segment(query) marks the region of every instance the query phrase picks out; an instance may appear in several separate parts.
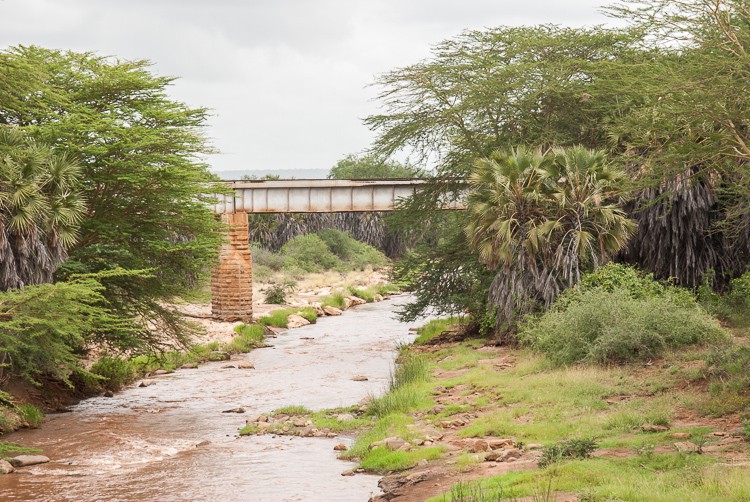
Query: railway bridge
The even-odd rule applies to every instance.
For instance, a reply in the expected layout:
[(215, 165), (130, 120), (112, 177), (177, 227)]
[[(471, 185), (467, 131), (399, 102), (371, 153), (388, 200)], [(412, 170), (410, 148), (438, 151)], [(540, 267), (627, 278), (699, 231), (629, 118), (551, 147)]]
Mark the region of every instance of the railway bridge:
[(248, 213), (312, 213), (389, 211), (394, 209), (399, 199), (410, 197), (421, 186), (428, 182), (423, 179), (379, 179), (355, 180), (321, 179), (295, 179), (291, 180), (265, 180), (227, 181), (228, 194), (217, 195), (217, 202), (214, 209), (229, 226), (229, 239), (221, 247), (219, 264), (211, 273), (212, 313), (214, 318), (227, 321), (252, 321), (252, 258), (249, 245)]

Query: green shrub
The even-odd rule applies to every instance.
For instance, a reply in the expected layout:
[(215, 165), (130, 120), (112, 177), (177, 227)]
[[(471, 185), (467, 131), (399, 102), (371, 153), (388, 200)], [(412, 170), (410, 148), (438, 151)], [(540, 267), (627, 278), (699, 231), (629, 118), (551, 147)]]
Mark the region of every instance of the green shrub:
[(342, 261), (349, 261), (355, 252), (355, 250), (357, 241), (344, 232), (334, 229), (325, 229), (316, 233), (327, 246), (330, 251)]
[(287, 301), (287, 295), (291, 293), (295, 290), (295, 283), (292, 281), (286, 281), (280, 284), (273, 284), (266, 288), (261, 290), (264, 295), (264, 302), (267, 304), (285, 304)]
[(585, 274), (576, 286), (565, 291), (555, 302), (552, 308), (556, 310), (564, 310), (569, 303), (580, 302), (580, 296), (592, 290), (603, 290), (610, 293), (619, 292), (624, 292), (633, 299), (642, 300), (653, 298), (671, 298), (673, 302), (683, 305), (692, 307), (696, 303), (693, 294), (688, 290), (655, 280), (652, 274), (647, 274), (627, 265), (610, 263), (592, 272)]
[(593, 438), (583, 438), (581, 439), (571, 439), (559, 442), (553, 445), (544, 448), (542, 452), (542, 456), (538, 463), (543, 468), (557, 462), (568, 459), (583, 459), (590, 458), (591, 454), (597, 447), (597, 441)]
[(90, 372), (96, 375), (103, 377), (102, 386), (107, 389), (114, 391), (118, 390), (132, 381), (136, 378), (136, 370), (133, 364), (127, 360), (115, 357), (104, 356), (91, 366)]
[(745, 329), (750, 328), (750, 272), (746, 272), (742, 276), (731, 281), (726, 292), (720, 295), (714, 291), (711, 286), (714, 275), (712, 270), (704, 275), (704, 283), (698, 288), (698, 294), (701, 302), (708, 311), (712, 314), (736, 327)]
[(275, 271), (280, 271), (284, 265), (284, 260), (282, 256), (267, 249), (262, 247), (252, 246), (251, 250), (254, 273), (257, 266), (258, 267), (266, 267), (270, 270)]
[(689, 306), (684, 295), (668, 293), (664, 296), (649, 296), (634, 298), (630, 290), (614, 285), (611, 289), (593, 288), (571, 295), (543, 315), (528, 319), (521, 328), (520, 339), (545, 354), (556, 364), (562, 365), (580, 362), (604, 364), (643, 360), (659, 356), (665, 349), (726, 339), (726, 335), (715, 320), (711, 318), (693, 301)]
[(81, 368), (78, 356), (88, 344), (106, 341), (113, 343), (137, 343), (137, 334), (129, 320), (118, 316), (108, 309), (102, 293), (104, 286), (92, 279), (80, 279), (52, 284), (42, 284), (0, 293), (0, 379), (6, 370), (37, 385), (36, 377), (42, 375), (54, 377), (71, 386), (70, 377)]
[(280, 253), (283, 257), (285, 269), (290, 268), (295, 268), (309, 273), (332, 269), (340, 265), (340, 261), (338, 257), (332, 253), (326, 244), (321, 238), (314, 234), (308, 234), (296, 237), (288, 242), (281, 248)]

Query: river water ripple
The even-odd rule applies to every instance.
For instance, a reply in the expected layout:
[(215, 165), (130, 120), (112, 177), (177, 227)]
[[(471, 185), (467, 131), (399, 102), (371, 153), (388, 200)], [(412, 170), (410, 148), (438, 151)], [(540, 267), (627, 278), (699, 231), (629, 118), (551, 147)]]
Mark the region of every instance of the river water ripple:
[[(157, 384), (145, 388), (129, 387), (112, 398), (99, 397), (82, 401), (69, 413), (49, 415), (40, 429), (16, 432), (4, 439), (39, 448), (52, 459), (51, 463), (22, 469), (29, 474), (0, 475), (0, 500), (5, 501), (260, 501), (364, 501), (378, 492), (376, 476), (361, 475), (342, 477), (341, 473), (354, 465), (337, 459), (332, 447), (346, 438), (237, 437), (247, 417), (292, 404), (315, 409), (353, 405), (369, 394), (380, 395), (386, 387), (396, 353), (397, 344), (413, 341), (408, 325), (393, 318), (395, 308), (409, 300), (401, 295), (389, 301), (362, 305), (337, 317), (327, 317), (317, 324), (291, 330), (269, 341), (272, 347), (257, 350), (222, 363), (211, 363), (156, 378)], [(253, 361), (255, 370), (222, 369), (243, 360)], [(221, 413), (237, 406), (245, 408), (246, 414)], [(353, 375), (367, 375), (368, 381), (354, 382)]]

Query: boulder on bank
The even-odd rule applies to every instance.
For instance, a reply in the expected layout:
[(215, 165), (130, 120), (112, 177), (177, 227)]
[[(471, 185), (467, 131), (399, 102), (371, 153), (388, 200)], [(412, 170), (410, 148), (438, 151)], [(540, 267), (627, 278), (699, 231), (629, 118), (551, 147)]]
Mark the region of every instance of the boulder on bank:
[(296, 328), (311, 324), (309, 320), (299, 315), (293, 314), (288, 316), (287, 321), (287, 328)]
[(0, 459), (0, 474), (7, 474), (11, 473), (15, 471), (15, 469), (10, 463), (3, 459)]
[(47, 457), (42, 455), (18, 455), (10, 460), (11, 465), (14, 467), (23, 467), (45, 463), (47, 463), (51, 460)]
[(342, 310), (339, 309), (335, 307), (329, 306), (327, 306), (323, 308), (323, 309), (326, 315), (333, 316), (337, 316), (342, 314)]

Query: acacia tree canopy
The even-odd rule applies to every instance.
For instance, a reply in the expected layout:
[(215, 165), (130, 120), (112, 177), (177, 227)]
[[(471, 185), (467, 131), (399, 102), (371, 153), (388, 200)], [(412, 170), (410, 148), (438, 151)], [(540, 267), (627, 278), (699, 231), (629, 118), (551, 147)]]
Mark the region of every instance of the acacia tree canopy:
[(207, 109), (193, 108), (169, 98), (166, 91), (173, 79), (152, 74), (147, 61), (123, 61), (87, 53), (68, 52), (21, 46), (0, 52), (0, 78), (14, 84), (0, 89), (0, 124), (9, 124), (22, 129), (31, 136), (76, 159), (82, 170), (82, 187), (87, 204), (86, 216), (81, 226), (80, 237), (61, 273), (63, 277), (76, 273), (89, 273), (115, 269), (148, 270), (153, 278), (137, 275), (117, 285), (110, 284), (105, 294), (115, 307), (173, 335), (182, 329), (174, 317), (158, 303), (189, 288), (214, 260), (221, 240), (221, 227), (209, 209), (210, 183), (215, 180), (201, 156), (211, 151), (202, 132), (207, 116)]

